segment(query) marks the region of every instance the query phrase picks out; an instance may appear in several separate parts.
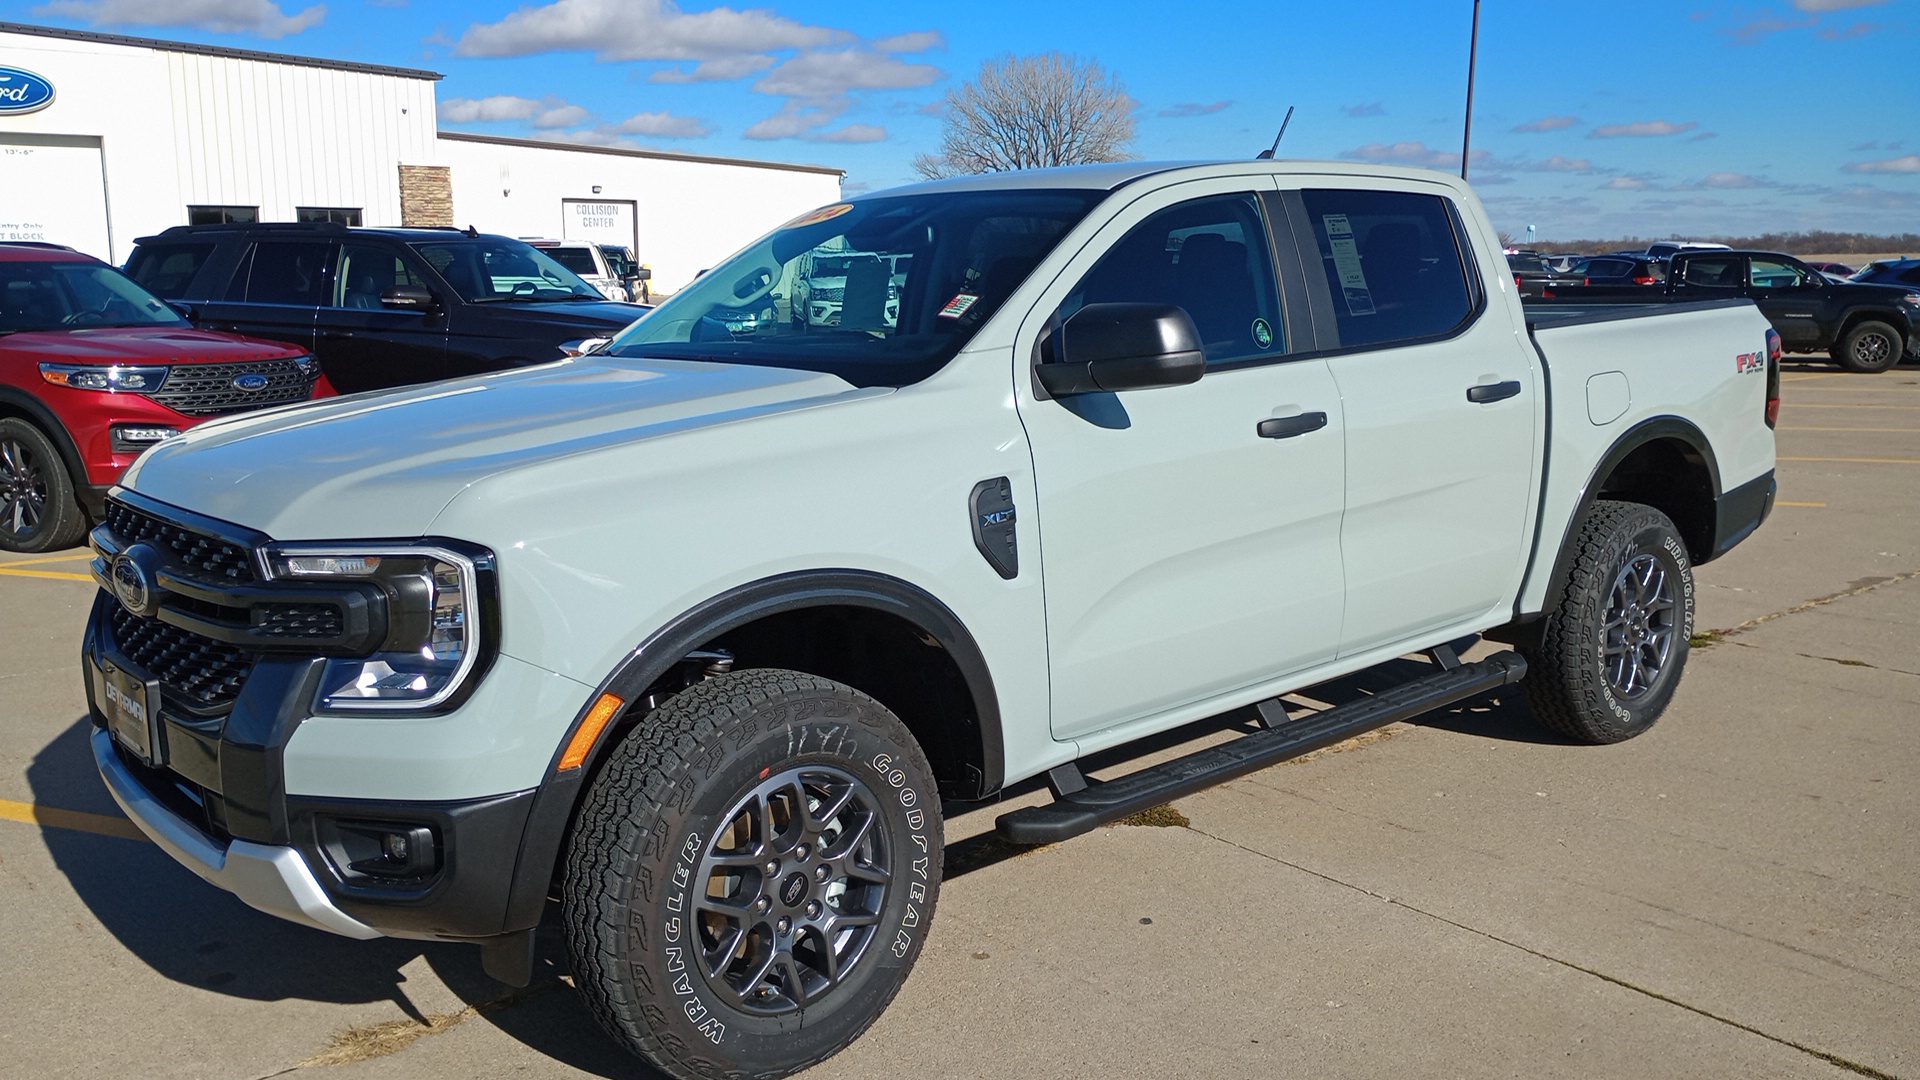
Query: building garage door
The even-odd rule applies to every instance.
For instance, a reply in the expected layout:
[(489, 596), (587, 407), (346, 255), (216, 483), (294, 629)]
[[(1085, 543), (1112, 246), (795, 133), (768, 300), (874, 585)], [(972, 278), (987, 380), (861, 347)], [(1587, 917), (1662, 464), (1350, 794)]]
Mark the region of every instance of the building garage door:
[(119, 262), (109, 232), (102, 152), (99, 138), (0, 133), (0, 215), (0, 241), (40, 241), (64, 244), (112, 263)]

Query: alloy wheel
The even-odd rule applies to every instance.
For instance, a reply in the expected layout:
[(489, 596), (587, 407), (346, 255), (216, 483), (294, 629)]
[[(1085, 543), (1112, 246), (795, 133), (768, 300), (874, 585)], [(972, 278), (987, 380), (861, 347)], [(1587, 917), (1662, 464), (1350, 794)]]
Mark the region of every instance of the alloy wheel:
[(16, 537), (26, 537), (37, 531), (45, 514), (48, 495), (45, 468), (31, 449), (18, 439), (0, 440), (0, 527)]
[(1617, 697), (1630, 700), (1644, 696), (1658, 683), (1671, 655), (1679, 611), (1673, 578), (1654, 554), (1642, 552), (1627, 562), (1616, 575), (1609, 596), (1608, 607), (1602, 630), (1602, 658), (1611, 687)]

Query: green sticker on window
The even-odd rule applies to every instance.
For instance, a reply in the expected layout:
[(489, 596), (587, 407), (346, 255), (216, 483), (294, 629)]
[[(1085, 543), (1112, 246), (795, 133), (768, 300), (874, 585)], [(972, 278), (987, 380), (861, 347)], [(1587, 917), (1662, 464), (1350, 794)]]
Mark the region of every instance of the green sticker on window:
[(1252, 325), (1252, 333), (1253, 339), (1257, 346), (1263, 350), (1272, 347), (1274, 337), (1271, 325), (1263, 318), (1256, 318)]

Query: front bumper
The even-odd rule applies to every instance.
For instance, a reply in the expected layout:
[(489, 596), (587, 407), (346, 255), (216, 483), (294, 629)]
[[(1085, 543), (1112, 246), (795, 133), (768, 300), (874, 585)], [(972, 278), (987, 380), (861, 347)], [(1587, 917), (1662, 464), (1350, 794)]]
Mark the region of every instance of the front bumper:
[(344, 913), (334, 905), (300, 853), (293, 848), (235, 839), (222, 844), (166, 807), (139, 780), (121, 759), (110, 733), (96, 727), (90, 738), (96, 764), (112, 797), (135, 824), (174, 859), (210, 883), (232, 894), (251, 907), (293, 922), (356, 939), (369, 939), (382, 936), (380, 931)]

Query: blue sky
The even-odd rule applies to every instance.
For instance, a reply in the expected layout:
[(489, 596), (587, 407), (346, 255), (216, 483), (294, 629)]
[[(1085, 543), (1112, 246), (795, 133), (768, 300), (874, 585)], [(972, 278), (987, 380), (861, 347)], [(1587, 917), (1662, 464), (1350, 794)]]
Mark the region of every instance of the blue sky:
[[(439, 87), (442, 128), (832, 165), (847, 170), (849, 192), (909, 183), (913, 155), (938, 149), (941, 98), (995, 55), (1058, 50), (1099, 60), (1138, 100), (1135, 153), (1146, 159), (1248, 158), (1269, 144), (1288, 105), (1298, 107), (1281, 155), (1390, 161), (1458, 170), (1472, 0), (1347, 0), (1341, 3), (973, 0), (949, 5), (849, 0), (729, 8), (688, 0), (137, 0), (0, 0), (0, 18), (431, 69), (447, 75)], [(1613, 0), (1484, 0), (1470, 174), (1501, 228), (1519, 237), (1533, 224), (1542, 240), (1635, 235), (1653, 237), (1827, 228), (1880, 233), (1920, 231), (1920, 0)]]

